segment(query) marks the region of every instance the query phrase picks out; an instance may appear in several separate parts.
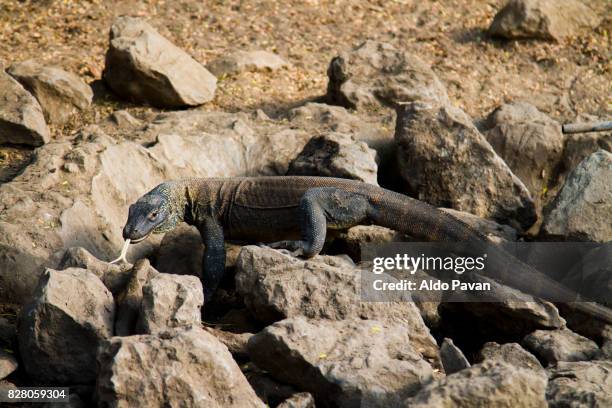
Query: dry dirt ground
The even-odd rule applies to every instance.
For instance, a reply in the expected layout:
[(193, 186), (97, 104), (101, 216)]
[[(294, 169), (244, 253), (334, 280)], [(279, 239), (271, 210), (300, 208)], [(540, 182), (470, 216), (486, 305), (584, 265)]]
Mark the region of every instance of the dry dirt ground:
[[(591, 0), (587, 2), (604, 20), (597, 29), (560, 43), (532, 41), (501, 41), (489, 38), (486, 29), (505, 0), (419, 0), (365, 1), (354, 0), (246, 1), (143, 0), (139, 1), (95, 0), (0, 0), (0, 65), (7, 66), (16, 61), (36, 58), (78, 73), (93, 85), (96, 95), (92, 108), (61, 127), (51, 127), (54, 137), (69, 137), (85, 124), (96, 122), (114, 110), (127, 107), (136, 117), (151, 110), (122, 102), (109, 93), (100, 81), (111, 22), (119, 15), (126, 14), (145, 17), (164, 35), (204, 64), (225, 52), (236, 49), (263, 49), (276, 52), (292, 63), (291, 68), (275, 73), (245, 73), (232, 77), (221, 78), (214, 101), (200, 109), (234, 111), (262, 109), (271, 115), (324, 93), (327, 81), (326, 66), (338, 50), (355, 46), (367, 38), (386, 41), (415, 53), (430, 64), (445, 83), (454, 102), (475, 118), (482, 117), (504, 101), (526, 99), (559, 120), (568, 121), (582, 114), (609, 116), (612, 112), (612, 74), (610, 36), (612, 17), (609, 0)], [(30, 152), (19, 148), (0, 148), (0, 182), (11, 178), (30, 158)]]

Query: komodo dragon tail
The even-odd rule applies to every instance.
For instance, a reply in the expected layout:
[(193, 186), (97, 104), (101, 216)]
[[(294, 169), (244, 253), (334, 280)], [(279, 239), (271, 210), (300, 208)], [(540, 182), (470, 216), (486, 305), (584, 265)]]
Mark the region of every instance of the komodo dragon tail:
[(487, 277), (496, 279), (502, 283), (529, 294), (554, 301), (569, 299), (576, 299), (571, 302), (566, 302), (569, 306), (606, 322), (612, 324), (612, 310), (602, 305), (592, 302), (579, 301), (579, 295), (507, 252), (503, 248), (450, 214), (434, 209), (429, 205), (401, 194), (379, 189), (372, 189), (370, 199), (375, 210), (371, 217), (375, 224), (397, 230), (418, 239), (429, 241), (441, 241), (454, 242), (453, 249), (466, 255), (477, 256), (487, 255)]

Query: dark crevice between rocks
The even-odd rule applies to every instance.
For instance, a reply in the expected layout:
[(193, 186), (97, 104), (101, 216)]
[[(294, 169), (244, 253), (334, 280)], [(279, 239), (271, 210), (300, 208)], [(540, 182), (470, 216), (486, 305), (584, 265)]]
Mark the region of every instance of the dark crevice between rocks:
[(18, 145), (4, 144), (0, 146), (0, 184), (9, 182), (22, 173), (28, 165), (32, 163), (35, 159), (35, 151), (31, 148)]

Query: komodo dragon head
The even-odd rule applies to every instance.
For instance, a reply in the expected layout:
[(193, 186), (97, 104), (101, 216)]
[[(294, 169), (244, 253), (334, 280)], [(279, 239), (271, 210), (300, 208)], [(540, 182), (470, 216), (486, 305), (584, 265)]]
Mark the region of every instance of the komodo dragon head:
[(144, 240), (152, 233), (163, 233), (172, 229), (181, 221), (179, 212), (172, 193), (174, 189), (173, 183), (162, 183), (136, 201), (129, 209), (128, 219), (123, 230), (123, 238), (131, 240), (131, 243), (137, 243)]

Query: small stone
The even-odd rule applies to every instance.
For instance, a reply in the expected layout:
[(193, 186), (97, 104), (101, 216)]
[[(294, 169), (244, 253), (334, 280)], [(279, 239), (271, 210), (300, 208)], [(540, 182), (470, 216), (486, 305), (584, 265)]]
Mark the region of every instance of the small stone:
[(45, 121), (42, 109), (38, 102), (29, 92), (24, 89), (22, 85), (2, 70), (0, 70), (0, 143), (5, 143), (22, 144), (34, 146), (40, 146), (46, 143), (50, 140), (50, 135), (49, 130)]
[(34, 95), (42, 107), (45, 118), (49, 123), (60, 124), (65, 123), (74, 113), (87, 109), (91, 104), (93, 97), (93, 90), (78, 76), (54, 66), (47, 66), (34, 60), (27, 60), (10, 66), (7, 72), (23, 85), (26, 89)]
[(554, 408), (575, 407), (608, 407), (612, 406), (612, 365), (612, 361), (593, 361), (591, 362), (559, 362), (556, 367), (550, 369), (549, 376), (549, 383), (547, 389), (546, 396), (550, 407)]
[(213, 74), (218, 77), (225, 75), (235, 74), (250, 71), (275, 71), (289, 66), (289, 64), (279, 56), (273, 53), (261, 50), (254, 51), (237, 51), (225, 56), (216, 59), (206, 65), (206, 68)]
[(454, 344), (452, 340), (448, 338), (445, 338), (442, 343), (440, 349), (440, 358), (446, 374), (449, 375), (459, 371), (470, 367), (471, 366), (469, 362), (461, 350), (456, 346)]
[(498, 36), (510, 39), (525, 38), (532, 38), (548, 40), (559, 40), (565, 37), (576, 35), (580, 28), (594, 28), (599, 24), (600, 20), (592, 10), (577, 0), (511, 0), (497, 13), (489, 29), (489, 33), (494, 36)]
[(311, 393), (305, 392), (295, 394), (277, 406), (277, 408), (315, 408), (315, 402), (314, 398)]

